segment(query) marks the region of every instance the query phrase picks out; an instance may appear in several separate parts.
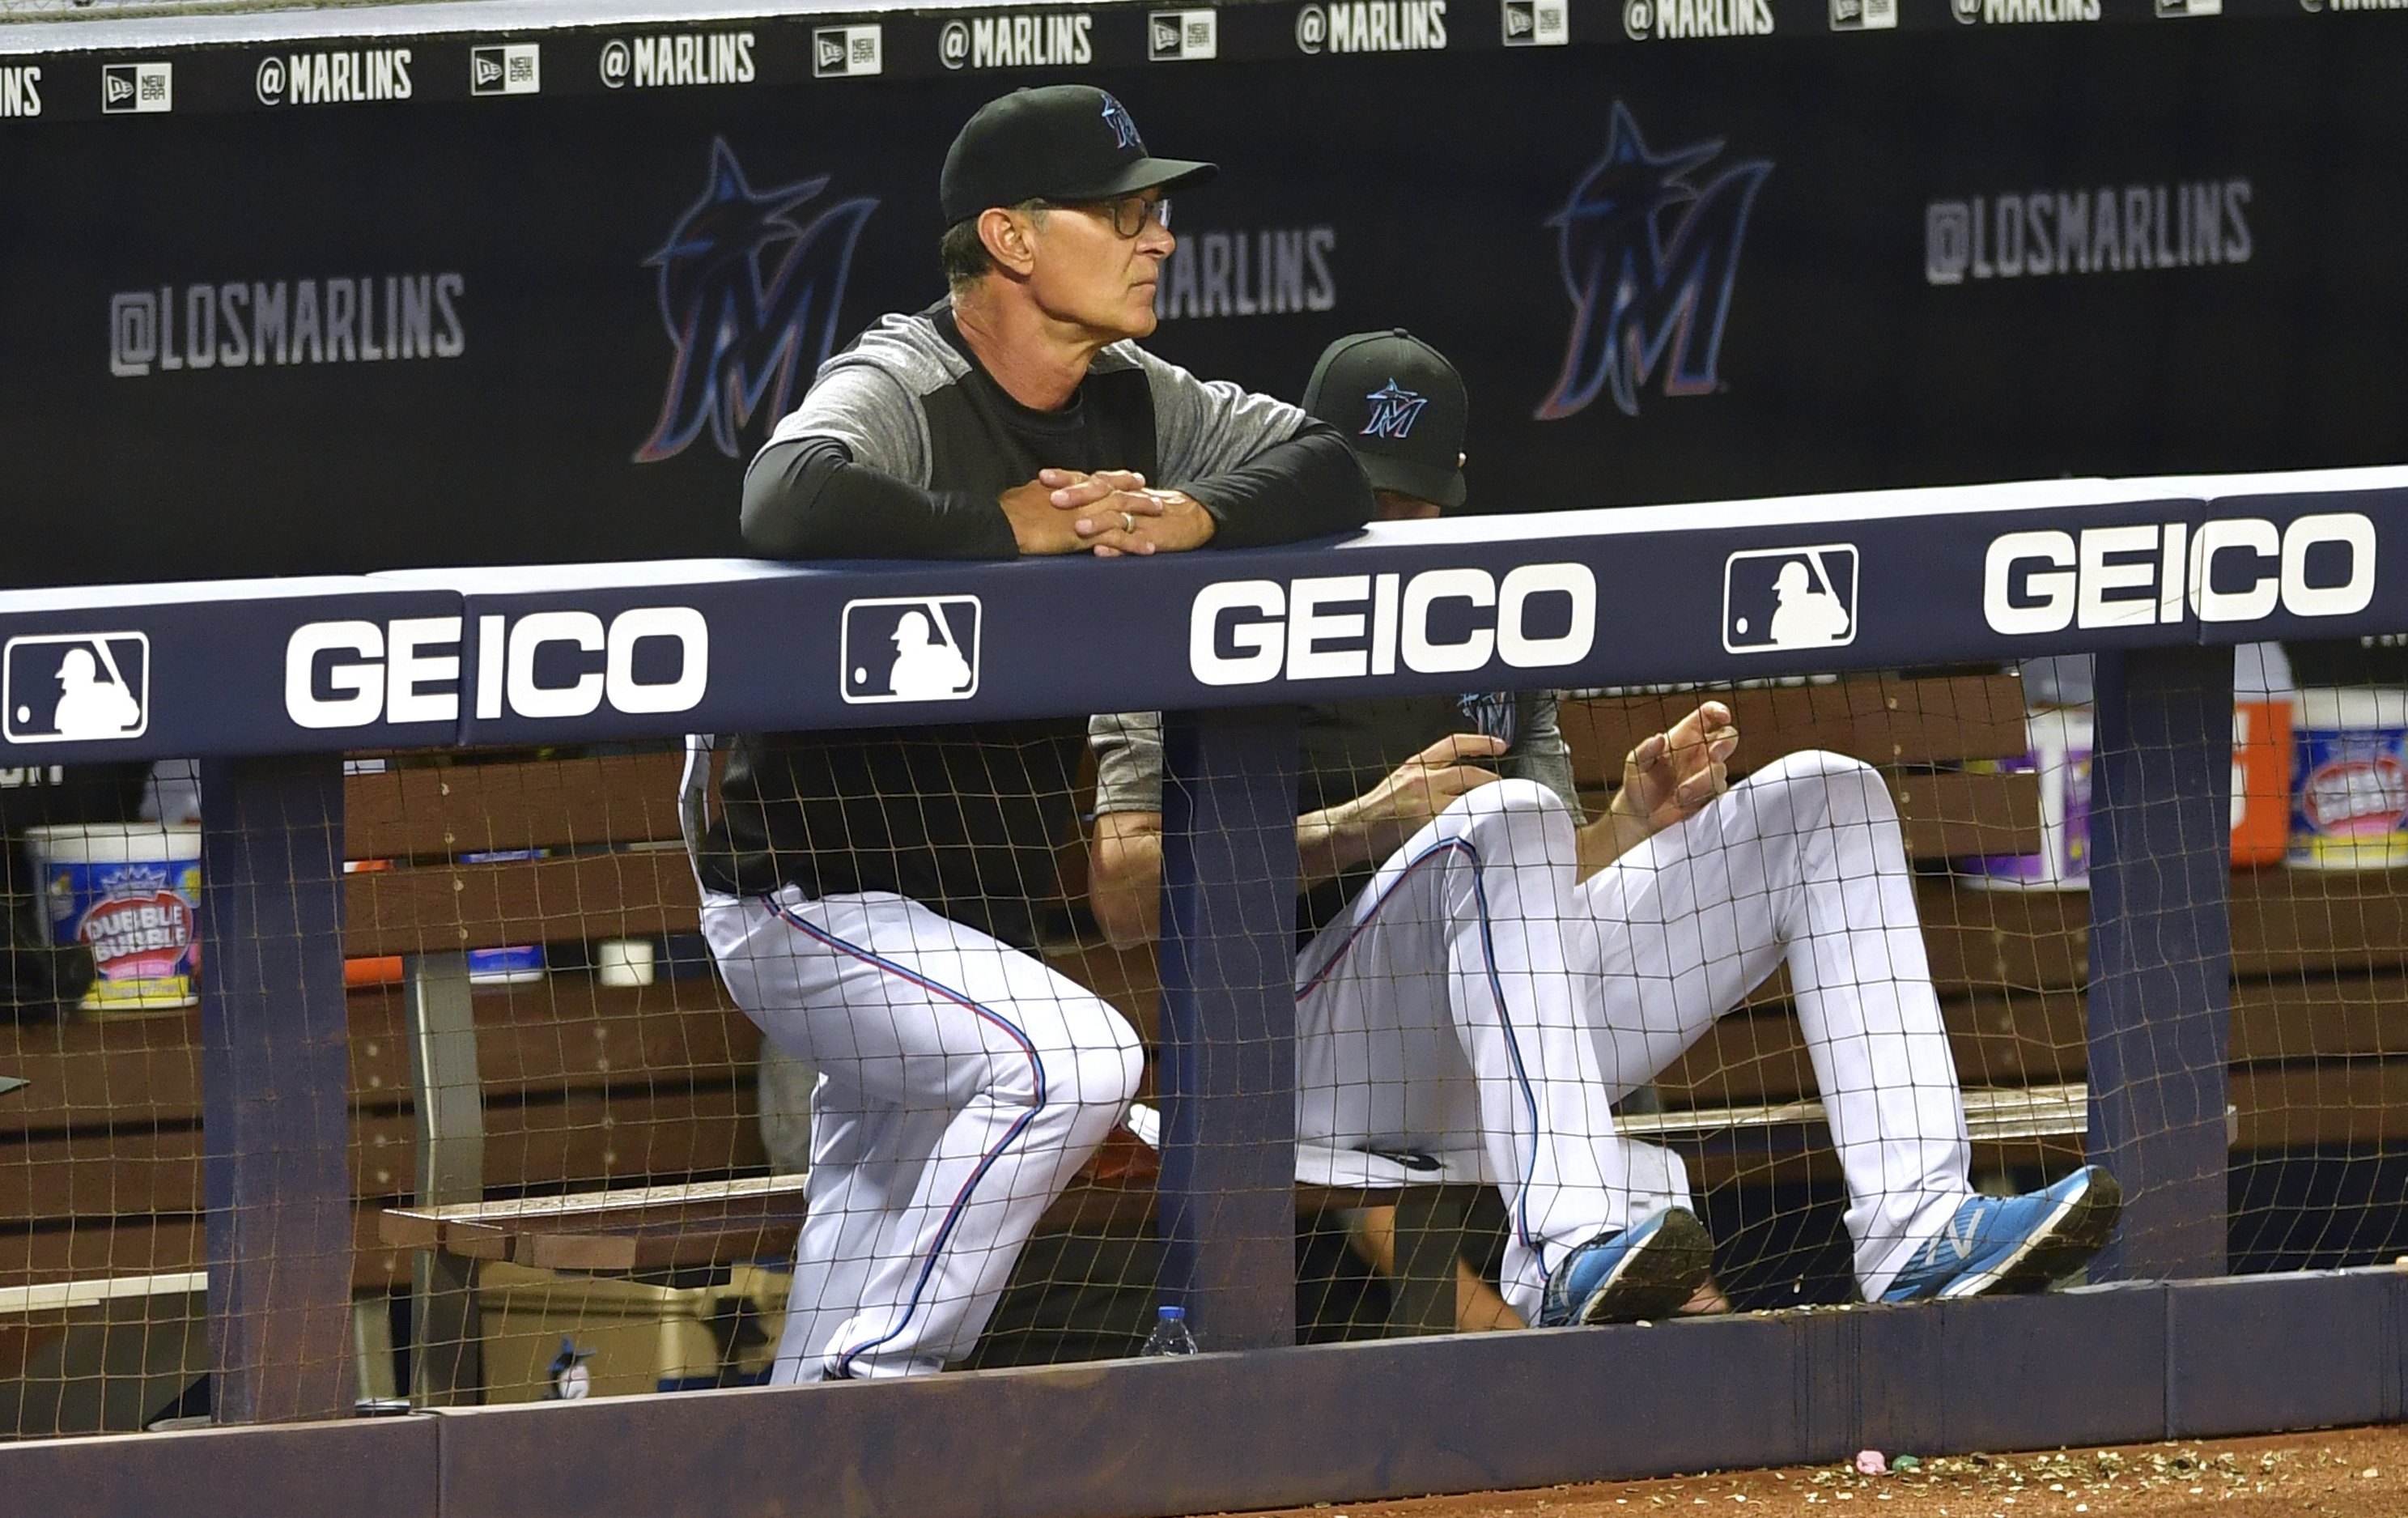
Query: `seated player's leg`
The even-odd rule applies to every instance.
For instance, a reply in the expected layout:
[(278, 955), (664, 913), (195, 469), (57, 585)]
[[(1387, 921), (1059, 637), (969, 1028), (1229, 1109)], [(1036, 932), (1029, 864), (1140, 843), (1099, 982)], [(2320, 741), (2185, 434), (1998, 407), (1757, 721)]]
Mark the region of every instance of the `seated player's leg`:
[(1747, 777), (1698, 814), (1653, 838), (1584, 885), (1588, 921), (1596, 924), (1602, 978), (1607, 1079), (1615, 1095), (1649, 1081), (1784, 962), (1851, 1199), (1847, 1216), (1860, 1284), (1875, 1296), (1912, 1248), (1939, 1228), (1969, 1194), (1968, 1150), (1956, 1072), (1928, 967), (1896, 815), (1877, 772), (1839, 755), (1787, 755)]
[(970, 1350), (1035, 1223), (1123, 1114), (1142, 1070), (1137, 1038), (1116, 1010), (1033, 958), (903, 898), (881, 893), (807, 901), (792, 887), (773, 897), (708, 901), (704, 924), (733, 996), (774, 1038), (821, 1067), (831, 1128), (815, 1130), (810, 1227), (798, 1245), (797, 1294), (814, 1281), (827, 1292), (810, 1326), (790, 1331), (781, 1350), (780, 1378), (870, 1377), (934, 1370)]
[(1300, 1132), (1352, 1141), (1452, 1150), (1476, 1140), (1511, 1218), (1502, 1296), (1526, 1321), (1563, 1321), (1543, 1311), (1553, 1274), (1584, 1247), (1641, 1223), (1648, 1249), (1590, 1255), (1580, 1291), (1582, 1314), (1641, 1315), (1677, 1309), (1709, 1268), (1702, 1231), (1690, 1216), (1661, 1236), (1652, 1224), (1668, 1212), (1665, 1167), (1614, 1135), (1593, 1033), (1566, 958), (1560, 927), (1576, 870), (1572, 825), (1559, 800), (1537, 784), (1508, 780), (1467, 794), (1391, 857), (1341, 920), (1324, 932), (1299, 961)]
[[(1847, 1217), (1860, 1287), (1874, 1298), (1969, 1206), (1968, 1152), (1959, 1086), (1929, 973), (1897, 817), (1879, 773), (1843, 756), (1811, 752), (1785, 756), (1754, 773), (1684, 823), (1665, 830), (1584, 887), (1604, 973), (1607, 1077), (1616, 1094), (1651, 1079), (1780, 964), (1787, 964), (1801, 1024), (1851, 1198)], [(2090, 1231), (2090, 1221), (2063, 1210), (2049, 1225)]]

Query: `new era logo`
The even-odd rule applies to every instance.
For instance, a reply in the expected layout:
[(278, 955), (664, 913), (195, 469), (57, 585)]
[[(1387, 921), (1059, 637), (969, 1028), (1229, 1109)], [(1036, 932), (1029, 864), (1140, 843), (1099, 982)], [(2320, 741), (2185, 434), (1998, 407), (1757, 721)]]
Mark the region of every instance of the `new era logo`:
[(102, 70), (102, 108), (105, 113), (155, 113), (172, 110), (172, 63), (106, 64)]
[(1150, 12), (1148, 56), (1153, 62), (1210, 60), (1217, 57), (1217, 9), (1197, 9)]
[(1723, 637), (1725, 650), (1732, 654), (1842, 647), (1854, 640), (1856, 629), (1858, 550), (1847, 543), (1733, 552), (1726, 563)]
[(471, 49), (471, 93), (479, 95), (527, 94), (540, 93), (539, 44), (480, 46)]
[(975, 695), (979, 683), (982, 604), (977, 596), (867, 598), (846, 604), (841, 635), (841, 697), (852, 704), (964, 700)]
[(1502, 8), (1502, 43), (1510, 47), (1567, 45), (1569, 41), (1569, 18), (1568, 0), (1505, 0)]
[(815, 77), (875, 76), (882, 73), (882, 27), (877, 23), (854, 26), (821, 28), (814, 30), (813, 66)]
[(138, 737), (148, 729), (149, 651), (148, 636), (137, 631), (22, 637), (9, 639), (0, 653), (0, 731), (13, 743), (103, 741)]

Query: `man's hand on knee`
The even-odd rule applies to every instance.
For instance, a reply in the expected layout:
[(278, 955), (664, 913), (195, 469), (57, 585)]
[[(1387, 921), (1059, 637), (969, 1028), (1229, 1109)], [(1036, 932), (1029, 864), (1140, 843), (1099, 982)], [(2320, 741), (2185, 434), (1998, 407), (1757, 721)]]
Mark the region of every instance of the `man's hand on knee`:
[(1307, 881), (1330, 878), (1354, 865), (1385, 856), (1463, 795), (1499, 778), (1494, 771), (1470, 761), (1498, 758), (1509, 747), (1503, 739), (1477, 734), (1459, 734), (1443, 738), (1423, 750), (1362, 795), (1299, 819), (1298, 838)]
[(1632, 821), (1643, 823), (1651, 834), (1692, 815), (1728, 788), (1727, 764), (1740, 741), (1728, 706), (1709, 700), (1668, 731), (1649, 736), (1626, 756), (1623, 785), (1614, 801), (1614, 809)]

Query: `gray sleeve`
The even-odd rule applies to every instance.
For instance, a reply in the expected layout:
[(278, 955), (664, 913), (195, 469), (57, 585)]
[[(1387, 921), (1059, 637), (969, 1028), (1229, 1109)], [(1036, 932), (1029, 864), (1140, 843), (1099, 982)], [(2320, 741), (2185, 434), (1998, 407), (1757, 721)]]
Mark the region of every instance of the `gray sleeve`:
[(1089, 742), (1097, 758), (1096, 813), (1162, 811), (1164, 762), (1161, 715), (1159, 711), (1095, 715), (1089, 721)]
[(917, 487), (926, 488), (930, 476), (930, 453), (924, 410), (900, 380), (874, 364), (842, 354), (825, 365), (797, 408), (780, 421), (770, 436), (773, 443), (823, 436), (843, 443), (854, 462)]
[(1515, 742), (1499, 762), (1499, 772), (1507, 778), (1529, 780), (1546, 786), (1562, 799), (1577, 826), (1585, 821), (1584, 809), (1578, 797), (1569, 747), (1560, 731), (1557, 698), (1552, 692), (1526, 697), (1517, 717)]
[(1294, 437), (1308, 421), (1305, 413), (1294, 406), (1268, 395), (1247, 392), (1229, 380), (1202, 381), (1189, 371), (1157, 358), (1133, 344), (1121, 344), (1115, 350), (1130, 357), (1147, 375), (1154, 407), (1158, 443), (1158, 484), (1172, 485), (1220, 474), (1234, 468), (1264, 450)]

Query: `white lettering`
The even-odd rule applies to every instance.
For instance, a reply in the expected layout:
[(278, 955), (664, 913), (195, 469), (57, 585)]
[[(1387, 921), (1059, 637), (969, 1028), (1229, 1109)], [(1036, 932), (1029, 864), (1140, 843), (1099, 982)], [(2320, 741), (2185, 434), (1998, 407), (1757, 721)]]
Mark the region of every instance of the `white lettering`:
[[(1199, 592), (1191, 610), (1190, 658), (1192, 674), (1202, 683), (1218, 686), (1259, 683), (1278, 678), (1284, 650), (1278, 621), (1284, 615), (1285, 596), (1281, 585), (1268, 580), (1216, 583)], [(1233, 622), (1229, 624), (1230, 638), (1239, 652), (1234, 657), (1222, 655), (1218, 648), (1223, 614), (1229, 612), (1251, 612), (1267, 621)]]
[(2192, 534), (2185, 523), (2088, 528), (2076, 535), (2058, 530), (2005, 534), (1990, 542), (1985, 557), (1983, 610), (1991, 629), (2008, 635), (2051, 634), (2077, 624), (2086, 629), (2178, 623), (2187, 614), (2206, 623), (2258, 622), (2280, 610), (2303, 618), (2355, 615), (2372, 604), (2378, 545), (2371, 519), (2359, 513), (2321, 513), (2300, 517), (2285, 528), (2260, 518), (2211, 519)]
[(2191, 607), (2202, 623), (2255, 621), (2271, 614), (2280, 602), (2280, 576), (2263, 573), (2244, 589), (2220, 592), (2214, 588), (2218, 556), (2238, 551), (2266, 560), (2280, 560), (2280, 534), (2272, 523), (2260, 519), (2211, 521), (2203, 525), (2196, 540), (2191, 562)]
[[(286, 699), (288, 714), (296, 724), (315, 730), (367, 725), (379, 720), (385, 696), (380, 666), (385, 646), (382, 628), (366, 621), (338, 621), (304, 625), (289, 638), (286, 662)], [(329, 699), (316, 695), (316, 673), (320, 655), (328, 653), (349, 653), (354, 660), (329, 665), (326, 673), (329, 685), (338, 695)]]
[[(1992, 629), (2006, 634), (2040, 634), (2062, 631), (2074, 620), (2075, 545), (2070, 534), (2055, 531), (2033, 531), (2004, 535), (1991, 543), (1985, 558), (1985, 611)], [(2014, 573), (2018, 566), (2038, 560), (2055, 566), (2051, 570), (2025, 572), (2018, 587)], [(2016, 587), (2038, 603), (2017, 606), (2009, 599)]]
[[(457, 616), (394, 620), (388, 624), (386, 717), (393, 723), (457, 721), (459, 703), (457, 692), (425, 693), (417, 688), (423, 683), (459, 680), (460, 671), (459, 644), (462, 622)], [(421, 654), (420, 649), (430, 646), (449, 648), (453, 652), (437, 655)]]
[[(700, 703), (707, 688), (709, 668), (709, 629), (707, 620), (695, 609), (681, 607), (630, 609), (612, 619), (607, 637), (605, 692), (608, 704), (617, 711), (637, 715), (678, 712), (691, 709)], [(652, 639), (673, 640), (679, 648), (678, 674), (673, 680), (645, 682), (637, 680), (634, 655), (639, 642)]]
[(606, 693), (603, 670), (588, 670), (565, 686), (538, 685), (535, 664), (543, 646), (555, 642), (571, 644), (583, 652), (603, 652), (608, 638), (599, 616), (584, 611), (536, 612), (519, 620), (509, 637), (505, 689), (509, 706), (521, 716), (538, 718), (580, 717), (598, 709)]
[[(2371, 520), (2356, 512), (2306, 515), (2293, 522), (2284, 535), (2282, 563), (2282, 601), (2286, 609), (2298, 616), (2349, 616), (2366, 609), (2373, 599), (2376, 542)], [(2311, 586), (2306, 578), (2308, 550), (2319, 544), (2341, 544), (2350, 550), (2350, 577), (2334, 586)]]
[(39, 91), (42, 70), (38, 65), (0, 67), (0, 118), (37, 118), (42, 112), (42, 102)]
[(1405, 587), (1401, 617), (1402, 654), (1406, 666), (1419, 673), (1465, 672), (1482, 667), (1489, 661), (1496, 639), (1492, 628), (1473, 628), (1457, 643), (1433, 641), (1429, 627), (1431, 608), (1440, 600), (1461, 599), (1479, 609), (1496, 604), (1495, 582), (1486, 571), (1475, 568), (1427, 571), (1416, 576)]
[[(2111, 592), (2154, 588), (2157, 567), (2154, 557), (2159, 545), (2159, 530), (2154, 525), (2086, 529), (2080, 537), (2076, 623), (2084, 628), (2148, 624), (2157, 620), (2155, 597), (2146, 599), (2112, 595)], [(2110, 555), (2128, 555), (2148, 553), (2152, 558), (2139, 562), (2110, 562)]]
[(1328, 29), (1326, 48), (1329, 52), (1437, 50), (1447, 49), (1446, 0), (1335, 0), (1326, 7)]
[(1190, 612), (1190, 668), (1197, 681), (1215, 686), (1393, 675), (1400, 666), (1417, 673), (1462, 673), (1483, 668), (1495, 656), (1512, 668), (1556, 668), (1577, 663), (1593, 650), (1598, 601), (1594, 573), (1583, 564), (1553, 563), (1515, 567), (1498, 583), (1486, 569), (1436, 568), (1408, 578), (1397, 573), (1224, 582), (1199, 591)]
[[(499, 614), (478, 618), (474, 714), (482, 721), (512, 715), (538, 719), (585, 716), (603, 707), (633, 716), (688, 711), (700, 704), (708, 689), (710, 632), (703, 613), (691, 607), (648, 607), (624, 609), (606, 625), (597, 614), (580, 610), (535, 611), (513, 622)], [(460, 617), (398, 618), (383, 625), (360, 620), (314, 623), (296, 629), (287, 642), (286, 709), (294, 723), (315, 729), (364, 726), (376, 723), (454, 722), (460, 714), (461, 692), (423, 689), (463, 680)], [(583, 667), (563, 683), (543, 651), (560, 644), (604, 656), (601, 668)], [(673, 671), (665, 657), (664, 643), (676, 645)], [(638, 654), (649, 643), (657, 650), (638, 668)], [(539, 680), (538, 664), (554, 678), (550, 684)], [(320, 695), (322, 682), (335, 694)]]
[[(1519, 668), (1561, 666), (1578, 662), (1588, 654), (1594, 642), (1596, 591), (1594, 575), (1585, 566), (1569, 563), (1519, 566), (1508, 573), (1498, 591), (1497, 636), (1498, 654), (1507, 665)], [(1553, 637), (1533, 637), (1527, 633), (1528, 606), (1532, 596), (1564, 594), (1570, 604), (1567, 631)]]
[(1322, 650), (1316, 646), (1324, 638), (1360, 641), (1365, 637), (1367, 618), (1362, 612), (1323, 613), (1319, 608), (1327, 603), (1361, 603), (1370, 595), (1370, 580), (1368, 575), (1300, 579), (1291, 583), (1286, 666), (1289, 680), (1361, 677), (1368, 671), (1369, 654), (1367, 649)]

